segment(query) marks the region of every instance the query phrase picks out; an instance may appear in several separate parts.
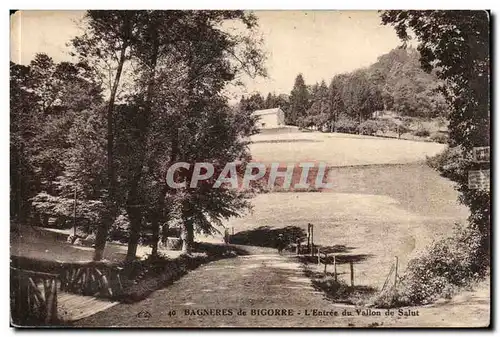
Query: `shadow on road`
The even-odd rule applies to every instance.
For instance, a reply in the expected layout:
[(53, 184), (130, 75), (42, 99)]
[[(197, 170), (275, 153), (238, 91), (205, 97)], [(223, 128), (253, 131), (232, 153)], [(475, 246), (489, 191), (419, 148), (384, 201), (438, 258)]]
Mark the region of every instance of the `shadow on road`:
[(327, 298), (337, 303), (355, 304), (366, 303), (377, 291), (377, 289), (371, 286), (361, 285), (348, 285), (345, 281), (340, 279), (338, 280), (332, 272), (325, 273), (308, 269), (303, 272), (311, 281), (312, 285), (316, 290), (324, 292)]
[[(373, 254), (342, 254), (345, 252), (336, 252), (341, 254), (335, 255), (335, 261), (337, 265), (341, 264), (358, 263), (362, 262), (374, 256)], [(304, 263), (311, 263), (316, 264), (318, 259), (317, 256), (302, 255), (299, 260)], [(333, 264), (334, 259), (333, 255), (330, 255), (325, 258), (322, 254), (321, 259), (321, 264)]]
[(297, 226), (289, 226), (282, 228), (272, 228), (269, 226), (262, 226), (255, 229), (239, 232), (230, 236), (229, 241), (231, 244), (255, 246), (277, 248), (279, 243), (278, 237), (281, 234), (285, 243), (290, 244), (305, 241), (306, 237), (305, 230)]
[(192, 250), (193, 252), (206, 253), (209, 255), (222, 255), (230, 247), (232, 251), (238, 255), (250, 255), (251, 253), (244, 247), (240, 247), (233, 245), (219, 244), (200, 242), (195, 242)]
[[(288, 246), (287, 250), (291, 252), (295, 252), (295, 246), (299, 241), (301, 244), (300, 254), (308, 254), (307, 247), (305, 243), (307, 236), (303, 228), (296, 226), (289, 226), (282, 228), (272, 228), (269, 226), (262, 226), (251, 230), (243, 231), (234, 234), (229, 237), (229, 242), (234, 245), (257, 246), (262, 247), (277, 248), (280, 241), (278, 237), (282, 235), (283, 240)], [(330, 246), (316, 246), (316, 248), (320, 248), (321, 252), (330, 255), (326, 258), (327, 264), (333, 264), (333, 254), (336, 254), (336, 264), (359, 263), (373, 256), (372, 254), (348, 254), (356, 248), (343, 245), (332, 245)], [(300, 255), (300, 260), (304, 263), (317, 263), (317, 256)]]

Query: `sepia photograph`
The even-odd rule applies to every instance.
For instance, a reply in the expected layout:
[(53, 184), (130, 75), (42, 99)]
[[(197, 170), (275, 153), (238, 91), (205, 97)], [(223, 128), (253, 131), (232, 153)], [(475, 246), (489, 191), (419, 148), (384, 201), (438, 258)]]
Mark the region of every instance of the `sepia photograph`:
[(10, 159), (10, 327), (14, 329), (58, 327), (74, 329), (91, 328), (491, 328), (491, 218), (490, 172), (491, 106), (491, 12), (485, 10), (10, 10)]

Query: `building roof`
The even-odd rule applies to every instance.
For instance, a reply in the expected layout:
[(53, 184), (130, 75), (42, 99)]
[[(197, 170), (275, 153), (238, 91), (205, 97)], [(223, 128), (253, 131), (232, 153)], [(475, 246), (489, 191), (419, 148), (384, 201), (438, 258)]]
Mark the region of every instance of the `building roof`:
[(278, 106), (278, 108), (267, 109), (259, 110), (254, 111), (253, 114), (257, 116), (267, 115), (279, 113), (277, 112), (281, 110)]

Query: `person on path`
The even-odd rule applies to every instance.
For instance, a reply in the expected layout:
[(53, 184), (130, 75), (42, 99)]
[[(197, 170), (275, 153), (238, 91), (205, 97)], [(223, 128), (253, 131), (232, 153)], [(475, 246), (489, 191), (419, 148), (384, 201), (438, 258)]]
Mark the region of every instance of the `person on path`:
[(286, 246), (285, 238), (284, 238), (283, 234), (279, 234), (277, 240), (277, 245), (278, 253), (281, 254), (283, 250)]

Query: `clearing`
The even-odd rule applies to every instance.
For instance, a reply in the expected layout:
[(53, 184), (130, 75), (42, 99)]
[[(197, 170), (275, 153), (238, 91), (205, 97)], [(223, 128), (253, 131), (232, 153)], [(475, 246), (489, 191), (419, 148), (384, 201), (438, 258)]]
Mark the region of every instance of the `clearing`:
[[(403, 271), (408, 260), (435, 239), (451, 232), (454, 222), (464, 222), (468, 216), (468, 209), (457, 202), (458, 195), (452, 182), (442, 177), (423, 162), (427, 156), (432, 156), (446, 149), (443, 144), (334, 133), (301, 132), (294, 127), (269, 130), (252, 137), (251, 149), (253, 160), (268, 163), (274, 161), (282, 163), (303, 161), (326, 162), (331, 168), (328, 177), (334, 188), (319, 192), (288, 192), (259, 194), (252, 200), (254, 211), (242, 217), (229, 220), (225, 226), (232, 228), (239, 239), (252, 238), (253, 242), (246, 240), (246, 244), (262, 245), (261, 239), (273, 233), (273, 229), (294, 226), (306, 231), (308, 222), (314, 224), (315, 244), (340, 247), (340, 253), (355, 257), (356, 284), (381, 287), (396, 255)], [(348, 265), (340, 265), (339, 273), (347, 272)]]
[(371, 165), (376, 164), (402, 164), (425, 160), (426, 156), (433, 156), (443, 151), (447, 145), (437, 143), (394, 139), (368, 136), (336, 133), (302, 132), (294, 127), (263, 131), (263, 133), (252, 136), (251, 141), (255, 142), (249, 146), (254, 161), (264, 163), (275, 162), (286, 163), (290, 162), (295, 163), (308, 161), (313, 162), (324, 162), (331, 166)]

